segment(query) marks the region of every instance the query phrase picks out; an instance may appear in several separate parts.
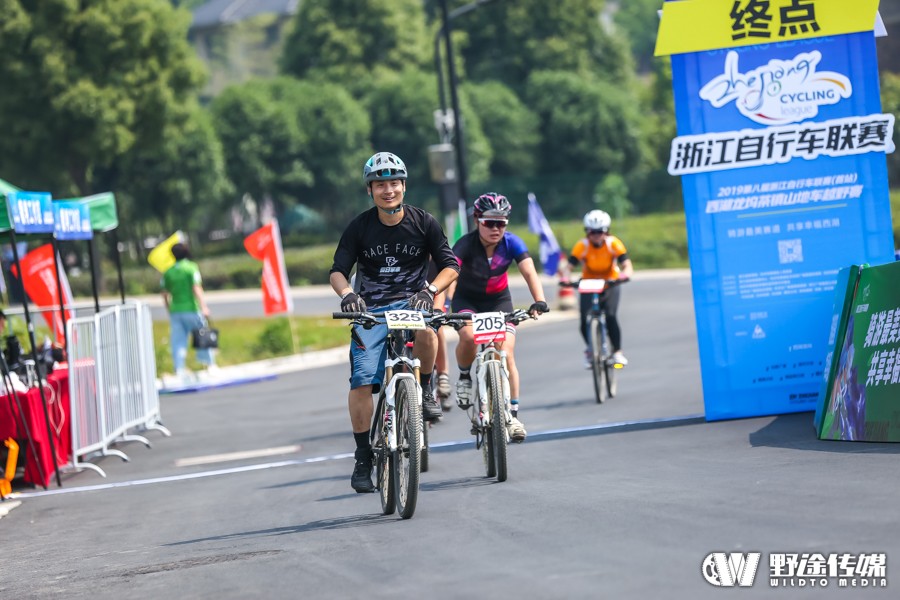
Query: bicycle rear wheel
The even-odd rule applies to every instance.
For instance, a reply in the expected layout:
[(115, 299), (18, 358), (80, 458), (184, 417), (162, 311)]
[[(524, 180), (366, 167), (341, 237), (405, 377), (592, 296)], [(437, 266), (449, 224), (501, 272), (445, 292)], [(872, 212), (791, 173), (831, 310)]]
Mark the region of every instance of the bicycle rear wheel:
[(605, 363), (603, 357), (604, 329), (599, 319), (594, 317), (589, 327), (589, 339), (592, 356), (591, 362), (596, 402), (601, 404), (605, 401), (607, 392), (604, 380), (604, 371)]
[[(424, 413), (422, 416), (422, 444), (420, 458), (420, 473), (428, 472), (429, 467), (430, 454), (429, 449), (429, 423), (424, 420)], [(432, 392), (435, 393), (435, 389), (434, 378), (432, 378), (432, 385), (431, 383)]]
[(385, 415), (386, 405), (384, 389), (379, 396), (370, 433), (370, 439), (375, 459), (376, 486), (379, 491), (383, 514), (388, 515), (395, 513), (395, 484), (393, 478), (390, 453), (387, 449), (388, 445), (384, 439), (385, 431)]
[(416, 386), (412, 379), (402, 378), (397, 385), (395, 401), (396, 407), (396, 429), (398, 437), (398, 450), (394, 452), (392, 469), (396, 491), (395, 496), (398, 512), (403, 519), (408, 519), (413, 516), (416, 506), (418, 493), (420, 469), (422, 418)]
[(420, 454), (420, 473), (427, 472), (429, 468), (429, 461), (430, 457), (429, 448), (429, 424), (422, 419), (422, 446)]
[(493, 451), (496, 468), (497, 481), (502, 482), (507, 479), (507, 457), (508, 435), (506, 419), (505, 400), (503, 393), (502, 373), (499, 364), (491, 362), (488, 366), (488, 375), (487, 379), (488, 395), (491, 413), (491, 437), (493, 441)]
[(376, 459), (376, 469), (377, 485), (379, 490), (383, 515), (388, 515), (392, 514), (396, 511), (395, 490), (396, 484), (395, 484), (391, 458), (390, 453), (386, 448), (383, 440), (379, 440), (374, 450)]

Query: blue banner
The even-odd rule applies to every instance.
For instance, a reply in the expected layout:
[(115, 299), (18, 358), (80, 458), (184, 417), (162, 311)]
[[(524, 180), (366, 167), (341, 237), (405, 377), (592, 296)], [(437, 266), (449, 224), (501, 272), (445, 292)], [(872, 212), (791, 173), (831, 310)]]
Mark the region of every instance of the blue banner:
[(58, 201), (53, 203), (54, 225), (54, 235), (59, 240), (92, 240), (93, 234), (90, 217), (90, 207), (86, 203), (75, 201)]
[(7, 193), (7, 204), (10, 222), (15, 233), (52, 233), (54, 229), (52, 202), (52, 197), (50, 193), (17, 191)]
[(885, 152), (892, 151), (893, 115), (881, 114), (875, 40), (872, 31), (798, 41), (675, 55), (671, 57), (679, 138), (673, 139), (669, 173), (682, 176), (706, 417), (713, 420), (814, 410), (825, 367), (835, 285), (841, 268), (853, 264), (881, 264), (894, 259)]

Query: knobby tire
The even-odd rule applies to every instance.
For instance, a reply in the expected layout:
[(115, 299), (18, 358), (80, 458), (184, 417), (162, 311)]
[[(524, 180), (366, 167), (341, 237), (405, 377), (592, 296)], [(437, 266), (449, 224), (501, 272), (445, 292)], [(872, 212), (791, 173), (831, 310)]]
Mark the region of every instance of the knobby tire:
[(604, 380), (604, 373), (605, 367), (602, 347), (604, 334), (603, 328), (599, 318), (594, 317), (589, 328), (589, 342), (592, 355), (591, 362), (596, 402), (599, 404), (605, 401), (607, 392)]
[(376, 415), (371, 429), (373, 438), (372, 443), (375, 456), (376, 484), (379, 491), (383, 515), (389, 515), (395, 513), (395, 485), (391, 457), (385, 437), (386, 432), (384, 411), (386, 410), (386, 401), (383, 391), (378, 400)]
[(508, 436), (506, 418), (505, 401), (503, 390), (502, 371), (498, 363), (489, 363), (488, 368), (487, 387), (489, 404), (491, 412), (491, 435), (493, 443), (493, 451), (496, 468), (496, 477), (499, 482), (504, 482), (507, 478), (507, 456)]
[[(479, 425), (480, 430), (482, 455), (486, 476), (491, 478), (496, 476), (496, 468), (494, 444), (491, 428)], [(489, 402), (483, 403), (480, 396), (480, 390), (475, 389), (477, 392), (474, 399), (479, 414), (486, 410), (488, 420), (490, 420), (490, 409)], [(490, 392), (487, 390), (485, 394), (489, 401)]]
[(398, 448), (393, 457), (393, 472), (396, 490), (395, 498), (398, 512), (403, 519), (410, 519), (415, 511), (419, 487), (422, 417), (416, 385), (411, 379), (403, 378), (398, 381), (395, 399), (398, 441)]

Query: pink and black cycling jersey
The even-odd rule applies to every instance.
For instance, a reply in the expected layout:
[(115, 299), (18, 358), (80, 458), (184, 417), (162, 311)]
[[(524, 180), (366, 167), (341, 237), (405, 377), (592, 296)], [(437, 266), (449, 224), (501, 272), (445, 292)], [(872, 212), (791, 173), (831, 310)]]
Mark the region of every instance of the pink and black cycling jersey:
[(457, 298), (464, 298), (480, 304), (487, 302), (494, 303), (511, 299), (508, 284), (507, 272), (512, 262), (519, 263), (530, 256), (523, 240), (514, 234), (505, 232), (489, 261), (484, 247), (476, 230), (459, 239), (452, 249), (460, 265), (460, 273), (454, 298), (454, 305)]

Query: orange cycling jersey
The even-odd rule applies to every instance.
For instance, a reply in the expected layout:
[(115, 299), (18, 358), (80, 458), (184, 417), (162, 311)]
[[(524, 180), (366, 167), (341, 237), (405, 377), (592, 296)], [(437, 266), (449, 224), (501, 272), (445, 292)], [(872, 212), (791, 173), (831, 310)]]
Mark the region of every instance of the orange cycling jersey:
[(623, 242), (615, 236), (607, 235), (602, 244), (598, 247), (593, 246), (587, 239), (583, 239), (576, 243), (571, 252), (572, 257), (581, 261), (583, 265), (582, 278), (587, 279), (617, 279), (619, 274), (617, 259), (621, 256), (625, 255), (627, 251)]

